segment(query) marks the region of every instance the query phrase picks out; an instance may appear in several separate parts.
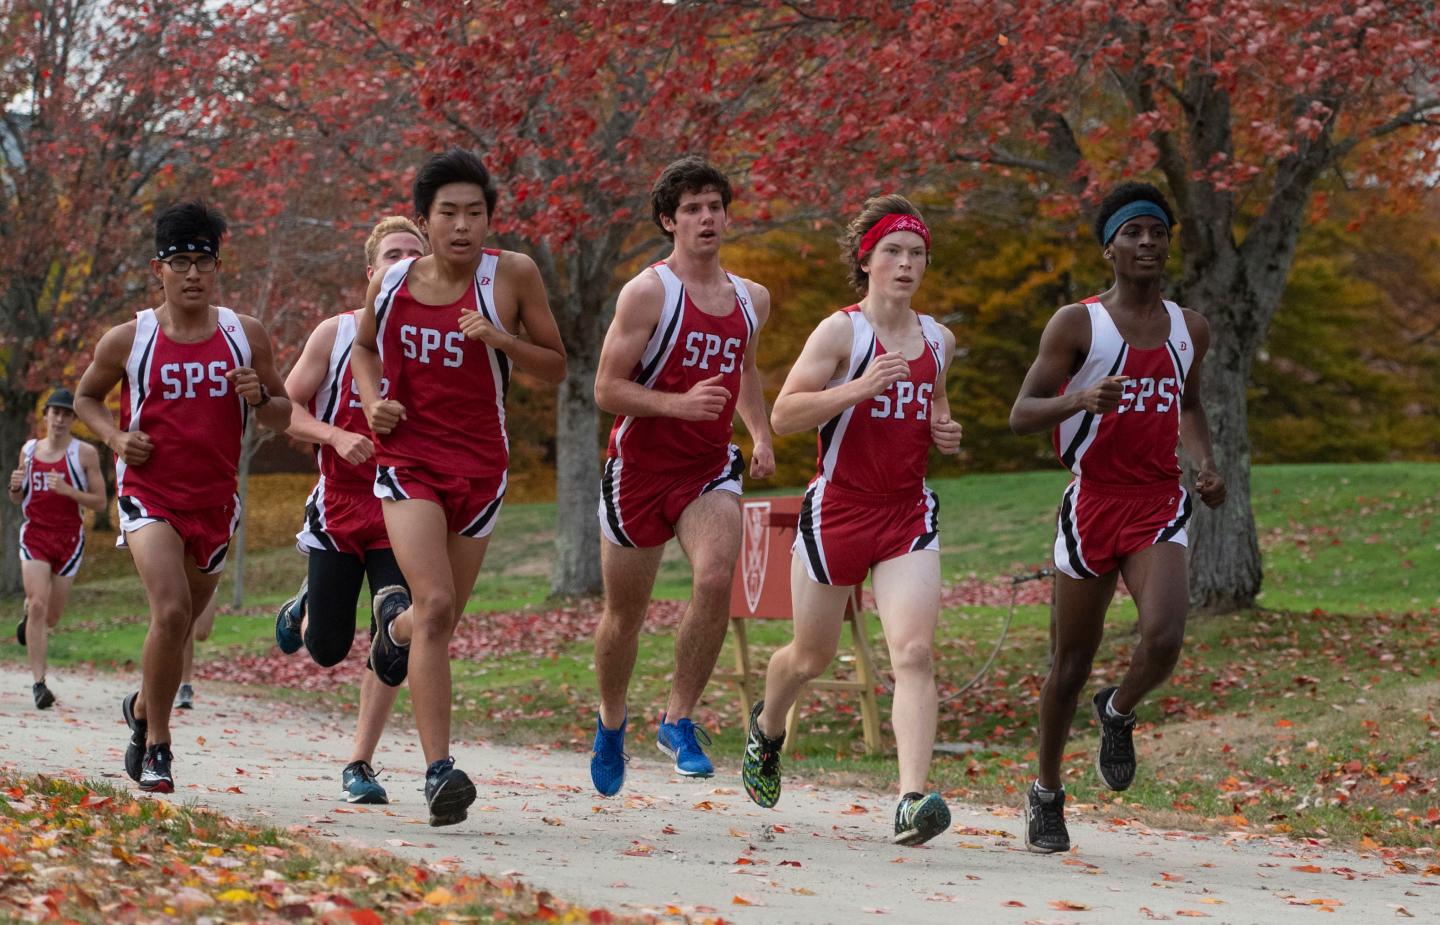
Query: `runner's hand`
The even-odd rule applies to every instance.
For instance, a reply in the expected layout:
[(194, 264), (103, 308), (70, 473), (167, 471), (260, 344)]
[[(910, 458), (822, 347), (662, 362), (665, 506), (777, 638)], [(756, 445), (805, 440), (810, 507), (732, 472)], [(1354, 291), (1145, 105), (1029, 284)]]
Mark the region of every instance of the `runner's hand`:
[(1104, 414), (1112, 412), (1118, 407), (1123, 397), (1124, 387), (1130, 378), (1122, 375), (1105, 377), (1096, 386), (1081, 393), (1079, 399), (1083, 410), (1095, 414)]
[(730, 399), (730, 392), (720, 384), (723, 380), (723, 376), (718, 374), (694, 385), (689, 391), (675, 395), (674, 411), (669, 415), (687, 421), (710, 421), (717, 420)]
[(391, 433), (400, 422), (406, 419), (405, 407), (397, 401), (386, 399), (382, 399), (367, 405), (364, 409), (368, 423), (372, 431), (379, 436)]
[(775, 473), (775, 460), (772, 445), (758, 443), (753, 447), (750, 469), (750, 477), (758, 479), (767, 478)]
[(1227, 490), (1223, 477), (1212, 466), (1202, 467), (1197, 474), (1194, 486), (1201, 499), (1208, 507), (1213, 508), (1217, 507), (1225, 501), (1227, 496)]
[(947, 414), (931, 417), (931, 428), (932, 440), (939, 451), (944, 454), (955, 455), (959, 454), (963, 430), (962, 426)]
[(373, 455), (374, 450), (372, 441), (366, 437), (337, 427), (331, 435), (328, 444), (337, 454), (349, 464), (358, 465), (370, 459)]
[(69, 484), (61, 473), (51, 471), (46, 473), (46, 485), (48, 490), (52, 491), (65, 496), (72, 494)]
[(21, 491), (24, 485), (25, 477), (25, 471), (23, 467), (12, 471), (9, 482), (9, 491), (13, 493), (17, 493)]
[(860, 379), (868, 397), (872, 398), (881, 394), (887, 390), (895, 383), (909, 378), (909, 364), (899, 353), (885, 353), (874, 358)]
[(261, 403), (264, 398), (264, 393), (257, 374), (254, 369), (247, 367), (236, 367), (225, 374), (237, 394), (248, 404), (253, 407)]
[(515, 338), (494, 325), (478, 312), (472, 309), (460, 311), (458, 325), (460, 330), (468, 339), (481, 341), (496, 350), (505, 350)]
[(116, 457), (124, 461), (126, 465), (140, 466), (149, 459), (154, 449), (153, 441), (142, 431), (123, 431), (117, 433), (109, 440), (108, 444)]

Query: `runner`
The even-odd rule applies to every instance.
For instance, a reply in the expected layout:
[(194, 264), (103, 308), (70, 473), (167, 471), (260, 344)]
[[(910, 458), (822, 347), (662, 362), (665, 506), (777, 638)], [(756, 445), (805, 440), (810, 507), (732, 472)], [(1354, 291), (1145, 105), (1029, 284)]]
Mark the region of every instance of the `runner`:
[[(163, 302), (103, 334), (77, 390), (76, 409), (81, 420), (116, 453), (120, 544), (129, 548), (149, 601), (150, 622), (143, 650), (141, 690), (124, 698), (121, 710), (131, 733), (125, 756), (126, 772), (146, 791), (173, 793), (170, 716), (181, 675), (186, 640), (214, 593), (240, 513), (236, 493), (238, 462), (245, 423), (251, 413), (267, 428), (281, 432), (288, 426), (291, 407), (274, 364), (270, 338), (259, 320), (210, 303), (221, 264), (220, 245), (228, 226), (220, 213), (200, 200), (172, 205), (157, 216), (152, 271), (163, 288)], [(120, 427), (103, 402), (116, 383), (122, 385)]]
[(1040, 697), (1039, 774), (1026, 797), (1026, 845), (1033, 852), (1066, 851), (1070, 843), (1063, 815), (1065, 796), (1060, 771), (1063, 751), (1080, 692), (1088, 680), (1118, 576), (1123, 576), (1138, 610), (1139, 643), (1120, 685), (1100, 689), (1091, 702), (1102, 734), (1096, 764), (1103, 785), (1118, 792), (1129, 788), (1137, 770), (1132, 735), (1140, 700), (1169, 677), (1181, 652), (1188, 606), (1187, 523), (1193, 510), (1190, 494), (1181, 484), (1177, 441), (1198, 465), (1194, 491), (1212, 509), (1226, 500), (1225, 482), (1214, 465), (1208, 424), (1201, 400), (1201, 366), (1210, 342), (1210, 327), (1204, 316), (1162, 298), (1163, 273), (1175, 220), (1162, 192), (1150, 184), (1123, 183), (1103, 199), (1093, 228), (1116, 280), (1107, 291), (1056, 311), (1042, 335), (1038, 354), (1022, 385), (1009, 418), (1017, 435), (1053, 429), (1056, 454), (1075, 477), (1062, 495), (1054, 553), (1056, 569), (1052, 664)]
[[(315, 445), (320, 478), (307, 500), (304, 525), (297, 537), (297, 547), (308, 559), (308, 576), (294, 597), (282, 606), (276, 618), (275, 637), (280, 650), (290, 655), (304, 646), (316, 664), (326, 668), (340, 663), (352, 649), (360, 587), (367, 577), (372, 599), (382, 588), (406, 585), (386, 532), (380, 501), (375, 497), (374, 445), (349, 364), (356, 327), (356, 311), (328, 318), (315, 329), (285, 383), (294, 404), (289, 436)], [(360, 702), (355, 741), (350, 760), (341, 773), (343, 799), (351, 803), (385, 804), (389, 799), (372, 766), (374, 753), (399, 690), (381, 683), (368, 664), (360, 685)], [(403, 259), (416, 259), (426, 253), (420, 230), (407, 218), (392, 215), (374, 226), (365, 243), (367, 280)]]
[(431, 826), (463, 822), (476, 788), (450, 755), (451, 677), (448, 646), (482, 563), (507, 485), (508, 449), (504, 403), (512, 364), (546, 382), (558, 383), (565, 378), (566, 357), (537, 266), (526, 255), (482, 247), (498, 196), (488, 171), (472, 153), (454, 148), (425, 162), (416, 176), (413, 193), (417, 218), (431, 245), (431, 255), (403, 260), (372, 278), (352, 349), (352, 372), (375, 442), (375, 494), (382, 499), (385, 526), (410, 592), (398, 584), (380, 589), (371, 604), (378, 626), (371, 648), (372, 667), (381, 681), (394, 688), (409, 676), (412, 706), (427, 767), (425, 793)]
[(949, 828), (950, 813), (939, 793), (925, 793), (936, 730), (937, 696), (933, 667), (934, 636), (940, 605), (938, 498), (924, 484), (930, 446), (952, 455), (959, 453), (962, 427), (951, 418), (945, 384), (955, 336), (911, 304), (930, 262), (930, 234), (917, 208), (901, 195), (869, 199), (840, 242), (851, 280), (862, 301), (825, 318), (808, 340), (776, 400), (771, 422), (780, 435), (819, 427), (818, 473), (805, 492), (792, 557), (791, 580), (795, 638), (769, 659), (764, 699), (752, 709), (742, 772), (746, 793), (762, 807), (775, 806), (781, 790), (780, 759), (787, 713), (807, 683), (824, 672), (835, 656), (847, 601), (869, 572), (896, 679), (892, 716), (897, 742), (900, 797), (894, 820), (894, 842), (911, 845), (924, 843)]
[(73, 395), (68, 389), (56, 388), (44, 404), (45, 437), (27, 441), (22, 448), (17, 469), (12, 472), (9, 484), (10, 501), (21, 505), (22, 517), (18, 543), (25, 598), (24, 613), (16, 629), (17, 641), (28, 649), (28, 658), (33, 678), (32, 692), (36, 709), (48, 709), (57, 701), (46, 682), (49, 631), (57, 627), (83, 557), (84, 527), (81, 506), (98, 512), (106, 505), (105, 486), (99, 467), (98, 451), (91, 445), (70, 435), (75, 418)]
[(639, 636), (666, 541), (677, 536), (693, 570), (692, 598), (676, 632), (674, 680), (657, 734), (658, 748), (674, 759), (677, 774), (709, 778), (714, 767), (701, 746), (710, 739), (690, 718), (712, 673), (727, 630), (730, 581), (741, 544), (740, 496), (744, 463), (739, 449), (730, 442), (737, 409), (754, 441), (750, 473), (757, 479), (774, 474), (772, 442), (756, 360), (758, 334), (771, 309), (767, 289), (723, 270), (719, 256), (733, 192), (725, 175), (699, 157), (685, 157), (666, 167), (651, 192), (652, 219), (675, 244), (670, 255), (633, 278), (622, 290), (599, 359), (595, 388), (596, 405), (616, 416), (603, 477), (600, 516), (605, 606), (594, 640), (600, 703), (591, 769), (592, 782), (601, 795), (614, 795), (624, 783), (628, 688), (638, 650)]

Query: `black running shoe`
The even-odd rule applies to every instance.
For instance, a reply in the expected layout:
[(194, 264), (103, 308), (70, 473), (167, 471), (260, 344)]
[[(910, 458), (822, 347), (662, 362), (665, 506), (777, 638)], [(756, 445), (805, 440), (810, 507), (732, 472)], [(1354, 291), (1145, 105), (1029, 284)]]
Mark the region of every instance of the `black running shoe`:
[(1033, 783), (1027, 791), (1025, 807), (1025, 843), (1028, 851), (1039, 853), (1051, 853), (1068, 851), (1071, 845), (1063, 814), (1065, 799), (1064, 788), (1056, 791), (1042, 791)]
[(906, 845), (920, 845), (945, 832), (950, 827), (951, 817), (948, 808), (938, 793), (923, 795), (917, 792), (911, 792), (902, 797), (896, 809), (894, 843)]
[(122, 715), (131, 733), (125, 755), (125, 766), (127, 774), (135, 781), (140, 781), (146, 749), (147, 722), (135, 716), (134, 707), (139, 695), (138, 691), (130, 694), (122, 699)]
[(18, 644), (23, 647), (27, 647), (27, 638), (26, 633), (28, 618), (28, 599), (22, 606), (22, 616), (17, 624), (15, 633)]
[(43, 679), (31, 685), (36, 708), (42, 710), (47, 709), (53, 705), (56, 701), (54, 694), (50, 690)]
[(780, 760), (785, 734), (773, 739), (764, 735), (759, 728), (758, 721), (764, 706), (763, 700), (756, 703), (750, 714), (745, 754), (742, 765), (742, 780), (747, 794), (755, 803), (764, 808), (771, 808), (776, 805), (781, 794), (781, 783)]
[(173, 757), (169, 743), (157, 743), (147, 748), (139, 781), (139, 788), (143, 791), (155, 793), (174, 793), (174, 784), (171, 768)]
[(1132, 785), (1137, 766), (1133, 742), (1133, 731), (1136, 721), (1135, 713), (1116, 717), (1110, 716), (1107, 709), (1111, 697), (1118, 688), (1112, 686), (1097, 692), (1092, 702), (1101, 733), (1101, 740), (1096, 763), (1098, 773), (1105, 786), (1114, 791), (1124, 791)]
[(285, 654), (293, 654), (303, 646), (302, 623), (308, 600), (308, 575), (293, 598), (288, 600), (282, 605), (277, 613), (275, 625), (275, 637), (278, 648)]
[(436, 827), (456, 824), (466, 819), (468, 807), (476, 800), (476, 789), (464, 771), (454, 767), (454, 760), (452, 756), (432, 763), (427, 770), (424, 792), (429, 809), (429, 826)]
[(372, 610), (378, 624), (377, 631), (372, 640), (370, 662), (373, 670), (381, 682), (391, 687), (398, 687), (405, 681), (408, 669), (409, 645), (399, 645), (392, 640), (390, 630), (394, 620), (412, 603), (407, 588), (399, 585), (390, 585), (380, 589), (373, 598)]

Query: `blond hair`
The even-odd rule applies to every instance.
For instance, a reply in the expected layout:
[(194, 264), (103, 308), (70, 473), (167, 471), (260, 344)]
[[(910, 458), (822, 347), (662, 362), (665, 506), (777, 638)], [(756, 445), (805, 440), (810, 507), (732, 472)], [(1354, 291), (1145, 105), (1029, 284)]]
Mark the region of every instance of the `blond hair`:
[(411, 233), (422, 243), (422, 248), (426, 247), (426, 239), (418, 227), (411, 219), (396, 214), (383, 219), (374, 226), (365, 243), (365, 251), (367, 267), (375, 266), (379, 253), (380, 242), (388, 235), (394, 233)]

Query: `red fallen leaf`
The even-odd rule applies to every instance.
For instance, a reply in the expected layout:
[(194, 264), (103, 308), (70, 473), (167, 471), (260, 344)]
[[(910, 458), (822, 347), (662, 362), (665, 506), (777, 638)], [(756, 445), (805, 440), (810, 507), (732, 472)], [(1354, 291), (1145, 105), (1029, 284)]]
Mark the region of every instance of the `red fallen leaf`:
[(667, 824), (661, 830), (663, 834), (673, 835), (677, 833), (677, 830), (671, 825)]
[(1311, 864), (1294, 866), (1292, 869), (1299, 872), (1310, 873), (1322, 873), (1324, 868)]
[(1287, 719), (1282, 719), (1275, 722), (1275, 727), (1280, 728), (1290, 728), (1294, 726), (1293, 722)]
[(1085, 904), (1077, 902), (1065, 900), (1053, 900), (1048, 903), (1051, 908), (1062, 911), (1087, 911), (1091, 908)]
[(731, 902), (735, 905), (749, 906), (754, 905), (754, 902), (739, 894), (735, 894), (732, 898)]
[(384, 920), (374, 911), (370, 909), (357, 909), (349, 910), (349, 917), (354, 925), (384, 925)]
[(733, 863), (736, 865), (751, 865), (755, 862), (745, 857), (741, 857), (736, 859)]
[(1186, 878), (1182, 875), (1174, 874), (1166, 872), (1162, 872), (1161, 876), (1163, 881), (1170, 882), (1185, 882)]
[(841, 812), (842, 815), (858, 815), (867, 814), (869, 810), (865, 807), (857, 804), (852, 804), (846, 809)]
[(243, 793), (242, 789), (238, 786), (232, 786), (225, 788), (225, 792), (230, 793), (239, 794)]
[(555, 921), (559, 919), (559, 914), (553, 909), (547, 906), (542, 903), (538, 903), (535, 912), (535, 916), (543, 921)]
[(1002, 903), (1002, 906), (1009, 907), (1023, 907), (1026, 905), (1022, 902), (1017, 900), (1009, 900)]
[(79, 805), (83, 809), (93, 809), (105, 806), (113, 802), (113, 798), (108, 796), (101, 796), (93, 792), (89, 792), (82, 800)]
[(802, 866), (801, 862), (789, 860), (782, 860), (778, 866), (786, 866), (798, 868)]
[(16, 786), (6, 789), (4, 792), (10, 797), (14, 799), (22, 799), (26, 793), (20, 786)]
[(604, 909), (591, 909), (588, 914), (588, 919), (591, 925), (608, 925), (615, 921), (613, 914)]
[[(769, 826), (770, 831), (780, 834), (784, 834), (788, 831), (785, 826), (778, 824), (773, 824)], [(1433, 808), (1429, 811), (1433, 814), (1437, 811)]]

